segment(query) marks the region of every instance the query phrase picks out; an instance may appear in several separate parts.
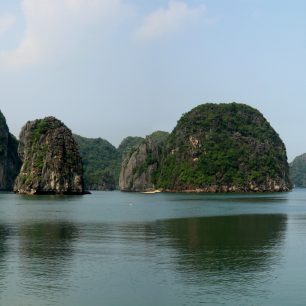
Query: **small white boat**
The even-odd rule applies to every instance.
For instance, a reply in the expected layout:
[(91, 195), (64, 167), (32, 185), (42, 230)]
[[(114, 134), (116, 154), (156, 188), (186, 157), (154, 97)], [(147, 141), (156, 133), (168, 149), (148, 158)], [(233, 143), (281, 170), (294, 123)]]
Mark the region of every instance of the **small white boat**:
[(143, 194), (154, 194), (162, 192), (159, 190), (152, 190), (148, 191), (140, 192)]

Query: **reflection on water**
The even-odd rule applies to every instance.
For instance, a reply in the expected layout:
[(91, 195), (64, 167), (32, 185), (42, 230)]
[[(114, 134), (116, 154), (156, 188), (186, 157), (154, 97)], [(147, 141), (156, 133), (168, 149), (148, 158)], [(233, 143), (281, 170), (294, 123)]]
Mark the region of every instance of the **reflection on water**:
[(203, 194), (177, 194), (169, 201), (182, 202), (191, 202), (195, 201), (206, 202), (220, 202), (227, 203), (225, 202), (242, 203), (279, 203), (288, 201), (288, 193), (274, 193), (270, 194), (264, 193), (260, 193), (255, 195), (250, 193), (251, 194), (218, 194), (220, 193), (214, 194)]
[[(286, 223), (287, 217), (284, 215), (241, 215), (239, 216), (234, 216), (202, 218), (178, 219), (170, 220), (163, 223), (165, 230), (173, 240), (173, 244), (180, 252), (182, 257), (180, 262), (185, 265), (192, 264), (196, 264), (195, 270), (201, 269), (216, 270), (224, 269), (232, 271), (237, 270), (249, 271), (260, 269), (270, 257), (275, 245), (280, 246), (283, 239), (286, 228)], [(225, 256), (226, 260), (223, 260)]]
[(0, 261), (1, 263), (0, 268), (2, 265), (2, 263), (5, 255), (7, 251), (7, 239), (9, 234), (9, 230), (7, 226), (1, 224), (0, 227)]
[[(195, 304), (200, 303), (204, 293), (209, 303), (218, 303), (218, 292), (222, 292), (232, 298), (241, 298), (246, 294), (251, 297), (253, 288), (257, 288), (259, 283), (267, 283), (272, 280), (273, 269), (282, 263), (282, 251), (287, 224), (287, 215), (240, 215), (238, 216), (228, 216), (174, 219), (142, 223), (111, 223), (79, 224), (81, 241), (83, 246), (79, 250), (89, 259), (100, 260), (105, 266), (103, 270), (107, 277), (100, 275), (100, 280), (103, 286), (111, 290), (122, 276), (131, 287), (129, 280), (133, 280), (134, 287), (129, 290), (145, 290), (151, 286), (154, 294), (154, 285), (163, 286), (169, 282), (168, 275), (176, 275), (176, 284), (182, 284), (184, 290), (177, 293), (177, 299), (181, 301), (191, 298)], [(97, 268), (89, 265), (87, 269), (93, 269), (88, 274), (94, 274)], [(148, 271), (139, 268), (143, 263), (147, 266)], [(256, 290), (256, 294), (265, 294), (264, 290)], [(194, 296), (197, 291), (202, 292), (198, 297)], [(160, 300), (151, 303), (159, 304)], [(118, 272), (116, 266), (121, 267)], [(143, 287), (146, 282), (148, 286)], [(128, 303), (124, 305), (133, 305)]]
[(242, 295), (247, 293), (259, 281), (263, 281), (263, 276), (269, 281), (272, 267), (280, 264), (280, 251), (284, 242), (287, 220), (286, 215), (242, 215), (237, 216), (179, 219), (169, 220), (161, 223), (162, 233), (170, 238), (169, 242), (176, 251), (173, 257), (176, 262), (176, 267), (185, 283), (195, 283), (199, 288), (212, 290), (213, 299), (218, 300), (216, 293), (220, 290), (224, 292), (229, 291), (233, 294)]
[(69, 276), (69, 263), (72, 259), (73, 251), (73, 241), (77, 239), (78, 233), (76, 226), (70, 223), (64, 222), (50, 222), (46, 223), (35, 223), (19, 227), (19, 241), (20, 255), (22, 263), (21, 270), (24, 276), (24, 280), (23, 284), (26, 290), (29, 289), (36, 291), (41, 294), (45, 294), (43, 290), (64, 290), (69, 284), (65, 283), (66, 276)]
[(6, 283), (4, 279), (4, 277), (6, 273), (6, 259), (7, 261), (6, 255), (8, 251), (7, 238), (8, 240), (9, 231), (8, 227), (4, 225), (0, 225), (0, 277), (0, 291), (3, 291), (6, 287)]
[(245, 195), (160, 195), (149, 197), (139, 194), (95, 193), (88, 197), (24, 198), (11, 194), (0, 194), (0, 225), (0, 305), (31, 305), (112, 306), (199, 305), (204, 304), (215, 305), (292, 305), (291, 300), (306, 301), (306, 293), (304, 289), (306, 271), (305, 267), (306, 221), (306, 192), (290, 195)]
[(188, 269), (190, 265), (195, 265), (194, 270), (223, 270), (245, 272), (256, 270), (263, 268), (268, 260), (275, 255), (270, 252), (275, 250), (275, 246), (280, 247), (283, 239), (286, 228), (286, 223), (287, 217), (284, 215), (242, 215), (238, 216), (215, 217), (203, 218), (177, 219), (164, 222), (162, 227), (165, 231), (173, 240), (173, 244), (180, 253), (181, 257), (180, 262), (184, 268)]

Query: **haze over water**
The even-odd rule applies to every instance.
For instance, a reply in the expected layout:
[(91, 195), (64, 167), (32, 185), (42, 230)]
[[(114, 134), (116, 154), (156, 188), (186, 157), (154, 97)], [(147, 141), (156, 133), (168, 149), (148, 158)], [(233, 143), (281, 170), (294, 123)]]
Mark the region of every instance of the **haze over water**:
[(57, 196), (28, 197), (6, 193), (0, 193), (0, 305), (7, 305), (145, 305), (282, 305), (305, 305), (306, 299), (305, 283), (306, 276), (306, 191), (297, 189), (290, 193), (230, 195), (218, 194), (160, 194), (150, 195), (114, 192), (96, 192), (91, 195), (79, 197)]

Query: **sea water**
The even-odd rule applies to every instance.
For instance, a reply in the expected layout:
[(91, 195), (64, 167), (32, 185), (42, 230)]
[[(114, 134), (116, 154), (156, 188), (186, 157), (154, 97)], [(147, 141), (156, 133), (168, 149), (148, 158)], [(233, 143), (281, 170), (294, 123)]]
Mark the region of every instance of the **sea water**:
[(52, 305), (121, 306), (166, 305), (306, 305), (306, 190), (297, 189), (289, 193), (256, 194), (151, 194), (108, 192), (94, 192), (90, 195), (78, 196), (23, 196), (10, 193), (0, 193), (0, 305)]

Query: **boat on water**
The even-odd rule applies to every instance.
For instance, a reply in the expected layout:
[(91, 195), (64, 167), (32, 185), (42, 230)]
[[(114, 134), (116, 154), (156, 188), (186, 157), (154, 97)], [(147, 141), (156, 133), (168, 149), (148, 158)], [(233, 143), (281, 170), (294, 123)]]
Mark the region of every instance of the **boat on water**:
[(142, 192), (140, 193), (144, 194), (154, 194), (159, 193), (162, 191), (160, 190), (151, 190)]

